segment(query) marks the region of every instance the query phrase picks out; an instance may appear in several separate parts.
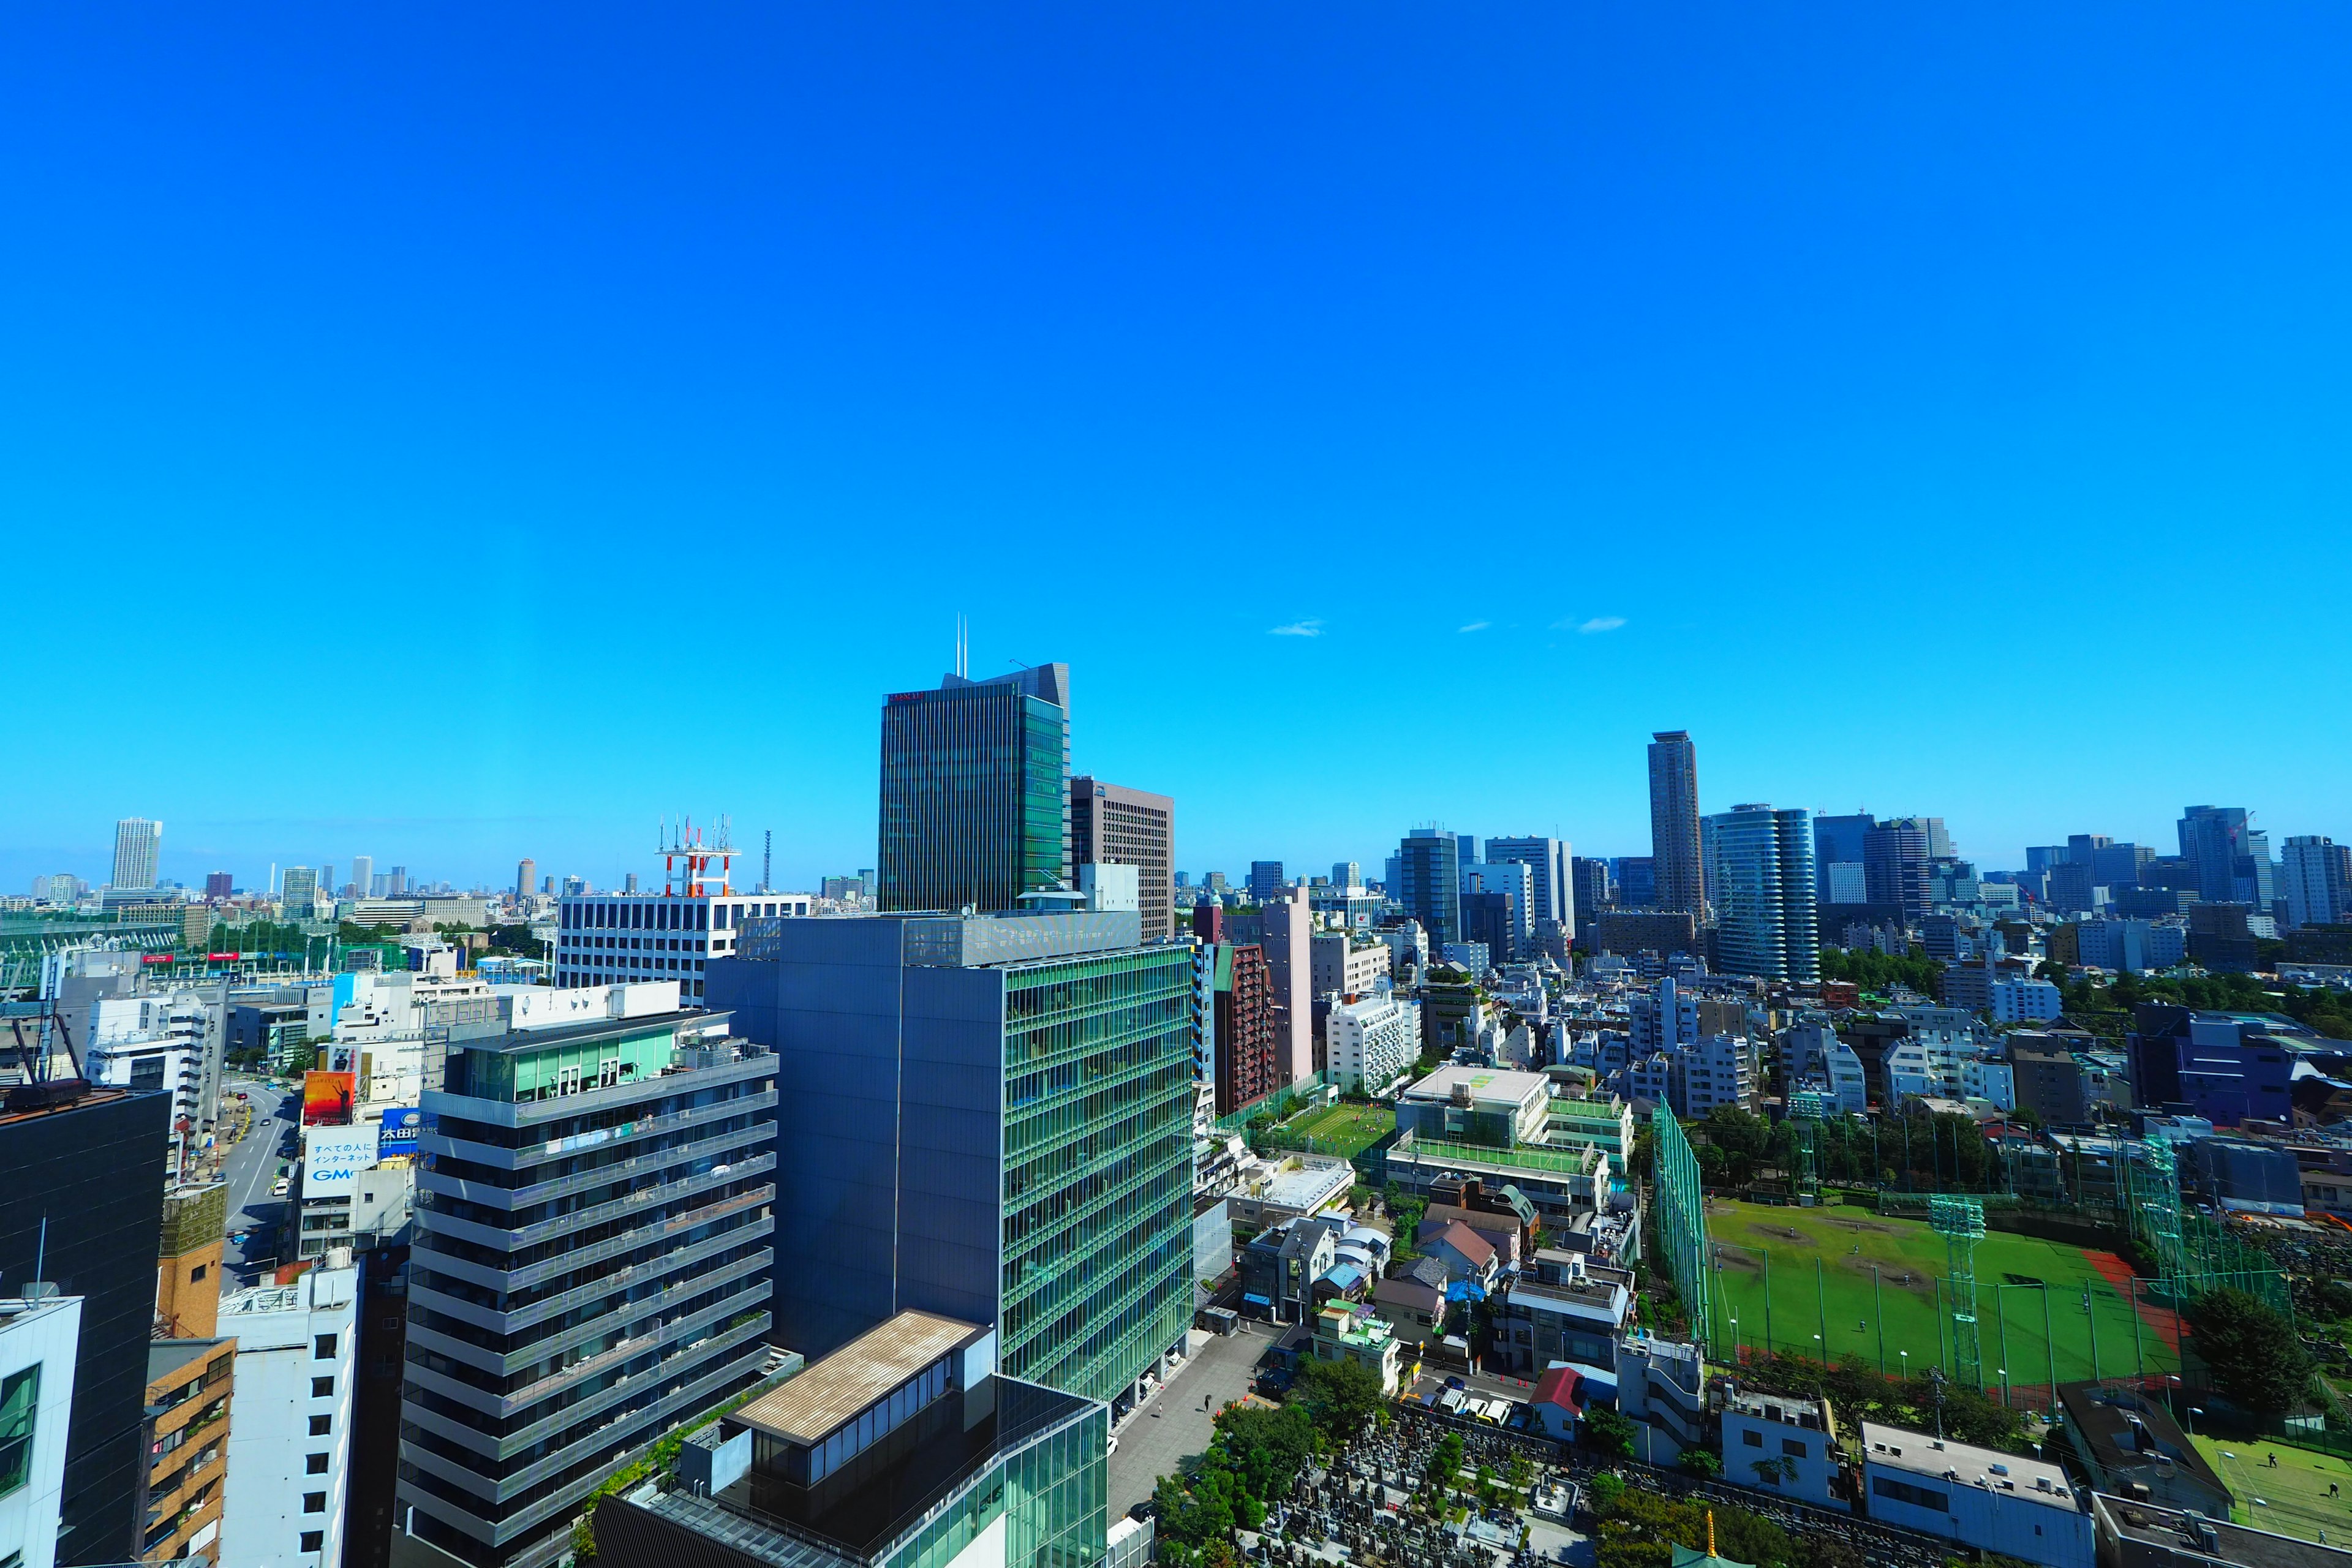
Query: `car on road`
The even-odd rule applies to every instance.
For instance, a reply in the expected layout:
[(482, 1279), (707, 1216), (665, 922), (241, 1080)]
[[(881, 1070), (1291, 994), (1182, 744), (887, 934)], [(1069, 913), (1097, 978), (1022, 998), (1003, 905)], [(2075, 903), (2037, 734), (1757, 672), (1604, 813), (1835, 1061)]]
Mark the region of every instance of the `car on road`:
[(1457, 1376), (1448, 1376), (1444, 1381), (1444, 1386), (1449, 1389), (1455, 1390), (1463, 1390), (1466, 1388), (1466, 1384), (1464, 1378)]
[(279, 1176), (273, 1181), (270, 1189), (270, 1194), (274, 1197), (285, 1197), (290, 1193), (290, 1178), (284, 1176)]

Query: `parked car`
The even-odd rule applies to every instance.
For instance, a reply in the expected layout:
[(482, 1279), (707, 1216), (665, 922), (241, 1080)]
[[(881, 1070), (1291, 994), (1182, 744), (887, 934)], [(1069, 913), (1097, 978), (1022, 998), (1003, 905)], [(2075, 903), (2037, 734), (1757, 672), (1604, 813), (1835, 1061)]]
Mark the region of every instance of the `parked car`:
[(270, 1194), (275, 1197), (283, 1197), (289, 1195), (290, 1189), (290, 1179), (285, 1176), (279, 1176), (273, 1181), (270, 1189)]

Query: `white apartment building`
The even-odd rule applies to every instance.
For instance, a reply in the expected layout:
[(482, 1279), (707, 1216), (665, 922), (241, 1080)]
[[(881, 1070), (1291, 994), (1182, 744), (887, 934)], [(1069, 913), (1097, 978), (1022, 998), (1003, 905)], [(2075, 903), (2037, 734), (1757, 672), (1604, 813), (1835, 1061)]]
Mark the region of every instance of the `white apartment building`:
[(1990, 1015), (1996, 1023), (2034, 1022), (2054, 1020), (2062, 1016), (2063, 1009), (2063, 997), (2054, 984), (2040, 980), (1999, 981), (1990, 985)]
[(14, 1568), (53, 1568), (60, 1518), (68, 1424), (73, 1397), (82, 1298), (48, 1295), (31, 1300), (0, 1300), (0, 1440), (30, 1439), (22, 1459), (22, 1481), (0, 1496), (0, 1563)]
[(1748, 1042), (1743, 1036), (1705, 1035), (1669, 1058), (1673, 1068), (1668, 1098), (1678, 1117), (1701, 1118), (1718, 1104), (1750, 1109), (1753, 1097), (1752, 1059)]
[(1391, 973), (1393, 954), (1385, 942), (1360, 942), (1348, 932), (1317, 932), (1312, 939), (1309, 984), (1315, 995), (1363, 996)]
[(1721, 1415), (1723, 1479), (1733, 1485), (1762, 1490), (1825, 1509), (1850, 1512), (1851, 1505), (1832, 1489), (1839, 1469), (1828, 1405), (1823, 1400), (1742, 1392), (1727, 1395)]
[(219, 1561), (244, 1568), (331, 1568), (341, 1561), (356, 1357), (360, 1274), (345, 1254), (336, 1253), (288, 1285), (257, 1287), (233, 1292), (219, 1303), (218, 1331), (237, 1341), (226, 1504)]
[[(1419, 1007), (1384, 994), (1334, 1006), (1326, 1022), (1326, 1058), (1329, 1082), (1341, 1089), (1376, 1096), (1384, 1094), (1412, 1072), (1421, 1054), (1421, 1016)], [(1386, 948), (1372, 949), (1385, 959)]]
[(733, 953), (746, 921), (761, 918), (805, 917), (814, 912), (814, 897), (804, 893), (737, 893), (723, 891), (694, 893), (566, 894), (560, 901), (555, 965), (557, 987), (581, 987), (656, 980), (677, 980), (688, 1005), (699, 1005), (708, 960)]

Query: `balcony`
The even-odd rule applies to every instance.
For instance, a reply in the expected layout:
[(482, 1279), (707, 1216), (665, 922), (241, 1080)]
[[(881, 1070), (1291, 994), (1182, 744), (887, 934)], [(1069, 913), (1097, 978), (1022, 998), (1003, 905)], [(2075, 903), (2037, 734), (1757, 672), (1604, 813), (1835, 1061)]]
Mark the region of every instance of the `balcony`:
[[(503, 1353), (415, 1321), (408, 1328), (408, 1342), (448, 1356), (499, 1378), (509, 1376), (612, 1331), (612, 1318), (659, 1314), (665, 1292), (574, 1325), (563, 1331)], [(671, 1289), (679, 1296), (695, 1296), (738, 1282), (765, 1268), (772, 1253), (765, 1249), (693, 1279), (678, 1281)]]
[(510, 1254), (601, 1225), (652, 1217), (658, 1205), (688, 1199), (750, 1176), (761, 1175), (773, 1169), (776, 1156), (768, 1152), (729, 1163), (724, 1169), (639, 1189), (622, 1197), (510, 1229), (500, 1229), (478, 1221), (457, 1218), (420, 1203), (416, 1213), (424, 1231), (443, 1234)]
[(634, 1177), (713, 1156), (728, 1161), (753, 1158), (762, 1152), (772, 1152), (775, 1141), (774, 1124), (766, 1122), (677, 1148), (649, 1152), (526, 1187), (509, 1188), (432, 1171), (420, 1173), (419, 1189), (513, 1213), (541, 1204), (625, 1182)]
[[(585, 1088), (575, 1093), (545, 1100), (519, 1101), (486, 1099), (446, 1091), (426, 1091), (420, 1100), (426, 1116), (447, 1116), (497, 1126), (528, 1128), (700, 1089), (714, 1084), (775, 1076), (779, 1066), (774, 1056), (760, 1050), (737, 1060), (657, 1076), (608, 1088)], [(430, 1134), (420, 1146), (434, 1152)]]
[[(751, 1227), (708, 1238), (693, 1246), (628, 1265), (578, 1286), (524, 1306), (503, 1311), (480, 1305), (413, 1279), (410, 1284), (412, 1300), (436, 1312), (467, 1322), (493, 1335), (511, 1335), (551, 1317), (625, 1290), (636, 1284), (663, 1278), (751, 1238)], [(754, 1255), (764, 1268), (772, 1264), (772, 1250), (761, 1247)]]
[(608, 1136), (596, 1143), (563, 1148), (550, 1146), (561, 1140), (536, 1141), (516, 1149), (451, 1137), (440, 1131), (425, 1132), (420, 1146), (425, 1152), (449, 1155), (488, 1167), (521, 1171), (574, 1153), (586, 1147), (603, 1147), (772, 1109), (779, 1102), (776, 1089), (771, 1088), (715, 1104), (640, 1117), (607, 1131)]
[(429, 1255), (428, 1267), (494, 1289), (520, 1289), (657, 1244), (660, 1240), (733, 1214), (771, 1203), (774, 1191), (772, 1184), (764, 1184), (745, 1192), (662, 1220), (657, 1226), (649, 1226), (562, 1252), (522, 1267), (509, 1268), (478, 1262), (432, 1247), (433, 1231), (422, 1228), (415, 1244), (416, 1254)]

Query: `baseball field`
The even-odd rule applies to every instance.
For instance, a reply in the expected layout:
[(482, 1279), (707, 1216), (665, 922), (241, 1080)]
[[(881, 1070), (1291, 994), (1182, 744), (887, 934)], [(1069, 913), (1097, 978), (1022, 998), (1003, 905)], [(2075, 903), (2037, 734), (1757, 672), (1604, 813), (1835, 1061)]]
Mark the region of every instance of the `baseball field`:
[[(1851, 1352), (1895, 1377), (1954, 1365), (1946, 1242), (1924, 1222), (1886, 1216), (1859, 1207), (1792, 1208), (1710, 1199), (1706, 1221), (1716, 1261), (1717, 1331), (1728, 1342), (1833, 1360)], [(1981, 1362), (1986, 1387), (2025, 1390), (2084, 1379), (2166, 1373), (2179, 1369), (2179, 1330), (2169, 1310), (2149, 1302), (2136, 1310), (2127, 1294), (2130, 1269), (2113, 1255), (1996, 1231), (1979, 1241), (1975, 1255)]]

